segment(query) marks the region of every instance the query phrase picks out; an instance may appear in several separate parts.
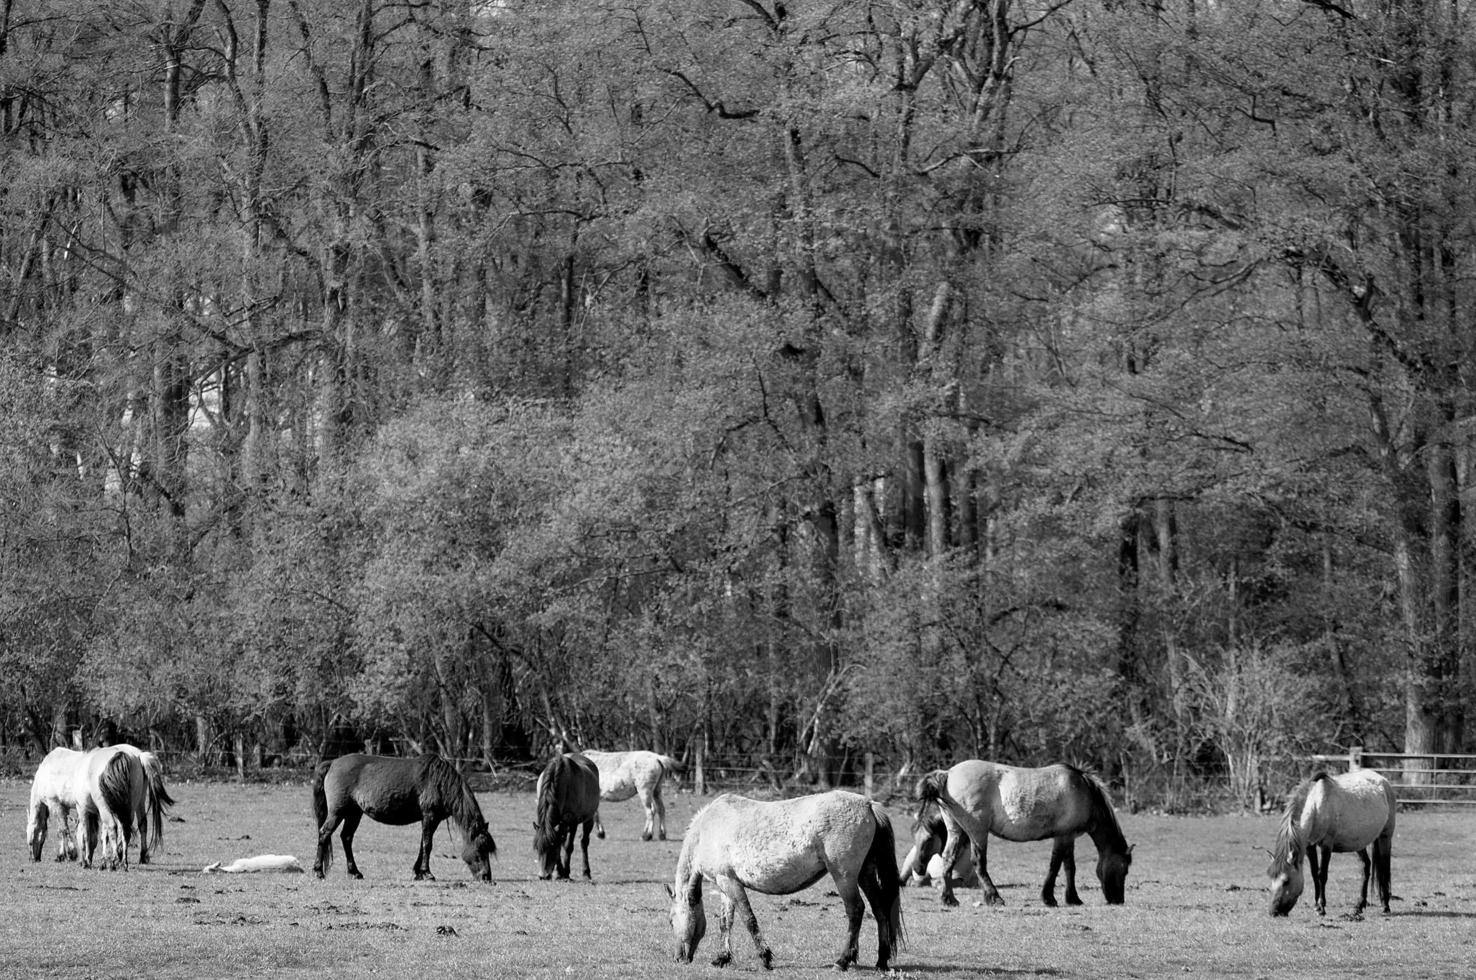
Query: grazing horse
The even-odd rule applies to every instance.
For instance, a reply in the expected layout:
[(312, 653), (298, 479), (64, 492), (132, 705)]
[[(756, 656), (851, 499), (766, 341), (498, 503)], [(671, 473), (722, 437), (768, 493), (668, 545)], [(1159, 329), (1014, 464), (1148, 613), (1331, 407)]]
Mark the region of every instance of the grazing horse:
[(56, 821), (57, 861), (75, 859), (78, 855), (78, 839), (69, 825), (69, 818), (79, 809), (80, 801), (74, 788), (77, 772), (85, 772), (85, 752), (58, 747), (51, 750), (42, 761), (33, 778), (27, 815), (27, 839), (33, 862), (41, 860), (50, 819)]
[(78, 847), (82, 867), (91, 867), (99, 841), (103, 851), (100, 865), (109, 869), (128, 868), (128, 846), (136, 830), (140, 832), (141, 864), (147, 859), (147, 846), (139, 815), (147, 812), (151, 788), (139, 756), (119, 746), (110, 746), (85, 752), (80, 771), (74, 772), (73, 790), (79, 802)]
[(430, 856), (434, 832), (445, 819), (455, 822), (465, 838), (461, 856), (476, 880), (491, 881), (489, 855), (496, 854), (496, 847), (471, 786), (451, 764), (435, 755), (404, 758), (351, 754), (318, 764), (312, 790), (318, 842), (313, 872), (322, 879), (332, 861), (332, 834), (342, 824), (341, 838), (348, 875), (362, 879), (353, 854), (351, 842), (364, 815), (381, 823), (398, 826), (421, 823), (421, 843), (413, 869), (415, 880), (435, 880), (430, 870)]
[(153, 849), (162, 843), (165, 810), (176, 802), (168, 792), (165, 782), (162, 762), (154, 753), (121, 743), (115, 747), (137, 757), (142, 767), (147, 786), (144, 798), (144, 808), (137, 813), (136, 818), (139, 829), (140, 851), (140, 864), (149, 863)]
[(1100, 854), (1096, 869), (1107, 904), (1122, 904), (1132, 852), (1123, 835), (1105, 786), (1096, 778), (1070, 765), (1058, 764), (1042, 768), (1020, 768), (979, 760), (966, 760), (947, 770), (936, 770), (919, 780), (916, 795), (923, 802), (938, 802), (948, 832), (943, 854), (942, 902), (956, 907), (951, 875), (963, 837), (969, 837), (987, 905), (1004, 904), (986, 868), (988, 834), (1019, 843), (1053, 838), (1054, 844), (1041, 898), (1046, 906), (1057, 906), (1054, 891), (1057, 874), (1064, 865), (1066, 876), (1065, 902), (1069, 905), (1082, 904), (1075, 886), (1074, 840), (1081, 834), (1090, 834)]
[(539, 878), (546, 880), (556, 875), (561, 879), (569, 879), (575, 835), (582, 825), (581, 846), (584, 878), (591, 878), (588, 854), (588, 842), (600, 801), (599, 771), (594, 763), (580, 753), (563, 753), (550, 760), (537, 781), (534, 829), (534, 847), (539, 859)]
[(859, 935), (864, 917), (863, 893), (878, 924), (878, 970), (887, 970), (893, 951), (904, 941), (900, 887), (891, 822), (882, 807), (857, 794), (838, 790), (787, 800), (766, 803), (733, 794), (722, 795), (702, 809), (689, 823), (677, 864), (674, 885), (667, 888), (672, 901), (670, 919), (677, 941), (676, 959), (690, 963), (707, 928), (702, 896), (703, 879), (713, 882), (722, 897), (718, 919), (723, 948), (712, 964), (723, 967), (732, 961), (732, 927), (735, 914), (741, 915), (766, 970), (772, 968), (772, 952), (761, 935), (746, 889), (782, 896), (811, 887), (828, 872), (845, 907), (848, 929), (835, 966), (844, 970), (857, 960)]
[[(913, 825), (913, 845), (902, 862), (902, 885), (928, 886), (936, 878), (941, 886), (942, 870), (942, 854), (947, 838), (947, 827), (936, 804), (928, 803), (921, 807)], [(960, 854), (952, 873), (955, 885), (963, 887), (978, 887), (979, 881), (976, 869), (980, 861), (972, 843), (968, 855)]]
[[(668, 774), (677, 774), (682, 766), (674, 757), (643, 750), (615, 752), (589, 750), (582, 753), (599, 768), (600, 800), (610, 802), (622, 802), (638, 794), (646, 813), (646, 821), (641, 840), (650, 841), (654, 834), (661, 840), (667, 840), (662, 784)], [(595, 822), (597, 837), (604, 839), (605, 833), (597, 812)]]
[(1270, 911), (1273, 916), (1284, 916), (1293, 908), (1304, 888), (1302, 858), (1305, 851), (1313, 878), (1315, 907), (1319, 916), (1326, 913), (1326, 883), (1331, 852), (1357, 851), (1361, 859), (1363, 871), (1360, 899), (1352, 914), (1357, 915), (1367, 906), (1371, 872), (1376, 876), (1378, 893), (1383, 912), (1390, 912), (1391, 848), (1395, 826), (1396, 794), (1389, 780), (1373, 769), (1361, 769), (1334, 776), (1321, 771), (1297, 787), (1290, 795), (1267, 872), (1270, 882)]

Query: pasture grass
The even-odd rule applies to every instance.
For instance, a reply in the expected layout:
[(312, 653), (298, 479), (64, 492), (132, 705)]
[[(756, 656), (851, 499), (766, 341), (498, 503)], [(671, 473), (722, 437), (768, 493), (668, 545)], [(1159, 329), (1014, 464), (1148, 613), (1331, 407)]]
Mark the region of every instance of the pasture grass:
[[(157, 863), (122, 872), (88, 870), (50, 860), (33, 865), (23, 842), (28, 782), (0, 780), (0, 826), (9, 827), (11, 844), (0, 852), (0, 977), (49, 978), (406, 978), (430, 980), (503, 977), (686, 980), (724, 975), (706, 964), (718, 949), (714, 901), (709, 897), (709, 931), (694, 965), (675, 964), (665, 896), (686, 822), (704, 800), (682, 792), (667, 802), (671, 842), (640, 842), (642, 815), (637, 802), (605, 805), (608, 840), (590, 842), (594, 882), (538, 882), (531, 850), (531, 793), (482, 793), (481, 801), (500, 850), (492, 886), (471, 882), (446, 830), (437, 835), (433, 883), (410, 880), (418, 833), (364, 822), (355, 844), (364, 881), (346, 879), (340, 851), (326, 881), (308, 874), (208, 875), (200, 870), (211, 862), (264, 853), (293, 853), (310, 867), (314, 839), (306, 786), (171, 783), (177, 803)], [(1470, 852), (1476, 813), (1446, 810), (1402, 812), (1394, 849), (1394, 914), (1347, 920), (1360, 878), (1356, 856), (1334, 857), (1326, 919), (1314, 915), (1309, 893), (1286, 920), (1268, 917), (1263, 873), (1276, 819), (1263, 816), (1192, 817), (1123, 815), (1124, 831), (1136, 848), (1125, 907), (1106, 908), (1093, 874), (1095, 852), (1087, 838), (1077, 843), (1084, 908), (1045, 909), (1038, 899), (1050, 845), (992, 843), (989, 866), (1007, 904), (1002, 910), (980, 907), (977, 890), (959, 890), (960, 909), (944, 909), (931, 889), (908, 889), (904, 897), (908, 945), (893, 962), (902, 977), (1098, 978), (1169, 977), (1282, 978), (1462, 976), (1476, 963), (1476, 868)], [(839, 902), (824, 882), (794, 897), (753, 896), (755, 911), (774, 951), (776, 974), (797, 977), (828, 976), (843, 926)], [(762, 973), (746, 935), (738, 935), (731, 973)], [(874, 974), (875, 932), (868, 915), (859, 971)], [(904, 803), (892, 808), (899, 831), (911, 822)]]

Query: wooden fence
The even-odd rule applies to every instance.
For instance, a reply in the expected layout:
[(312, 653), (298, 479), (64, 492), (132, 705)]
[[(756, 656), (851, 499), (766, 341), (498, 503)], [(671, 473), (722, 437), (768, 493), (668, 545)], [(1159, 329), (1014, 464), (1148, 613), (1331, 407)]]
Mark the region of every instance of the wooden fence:
[(1346, 764), (1349, 770), (1373, 769), (1386, 775), (1394, 785), (1399, 803), (1405, 805), (1451, 804), (1476, 804), (1476, 754), (1370, 752), (1356, 747), (1345, 754), (1312, 756), (1314, 762)]

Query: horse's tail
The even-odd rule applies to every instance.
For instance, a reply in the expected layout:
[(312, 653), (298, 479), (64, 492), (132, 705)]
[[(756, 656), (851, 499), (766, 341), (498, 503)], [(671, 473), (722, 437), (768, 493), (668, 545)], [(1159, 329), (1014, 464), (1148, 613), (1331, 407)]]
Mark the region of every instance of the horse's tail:
[(331, 760), (324, 760), (316, 767), (312, 787), (313, 810), (315, 819), (315, 836), (317, 840), (317, 855), (314, 870), (321, 877), (331, 865), (333, 856), (331, 837), (322, 837), (322, 829), (328, 818), (328, 804), (325, 785), (326, 776), (331, 765)]
[(133, 780), (135, 760), (125, 752), (117, 751), (106, 763), (98, 778), (98, 789), (104, 803), (122, 827), (124, 845), (130, 840), (134, 832), (133, 791)]
[(941, 809), (943, 802), (947, 797), (946, 783), (948, 774), (947, 770), (936, 770), (921, 777), (916, 785), (914, 796), (919, 803), (918, 818), (922, 818), (923, 808), (929, 803), (933, 804)]
[(535, 808), (534, 839), (534, 851), (542, 857), (556, 852), (561, 843), (558, 828), (558, 811), (555, 785), (567, 762), (565, 755), (558, 755), (548, 763), (539, 778)]
[(904, 947), (905, 939), (901, 894), (901, 878), (895, 857), (895, 837), (890, 818), (880, 804), (873, 802), (870, 805), (876, 829), (863, 865), (863, 876), (868, 868), (873, 872), (880, 887), (879, 897), (883, 907), (873, 909), (883, 941), (878, 967), (884, 970), (891, 950)]
[[(28, 808), (27, 817), (27, 839), (33, 862), (39, 862), (43, 853), (49, 818), (49, 805), (33, 792)], [(64, 836), (67, 830), (64, 825), (59, 830)]]
[(145, 792), (148, 827), (140, 829), (141, 840), (151, 849), (161, 845), (163, 834), (163, 815), (166, 808), (174, 805), (175, 801), (168, 792), (164, 780), (163, 766), (161, 761), (153, 752), (142, 752), (139, 756), (146, 778)]
[(685, 766), (677, 759), (671, 756), (657, 753), (657, 757), (663, 769), (665, 775), (679, 777), (681, 773), (685, 771)]

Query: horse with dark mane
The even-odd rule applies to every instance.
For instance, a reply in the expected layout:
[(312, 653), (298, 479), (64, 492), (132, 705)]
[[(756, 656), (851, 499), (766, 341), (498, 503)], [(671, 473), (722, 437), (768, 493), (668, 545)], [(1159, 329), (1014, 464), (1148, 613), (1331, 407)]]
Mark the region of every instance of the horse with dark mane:
[(772, 967), (772, 951), (763, 938), (747, 894), (748, 888), (770, 895), (788, 895), (810, 887), (829, 873), (846, 912), (847, 930), (834, 966), (844, 971), (857, 960), (859, 935), (865, 916), (864, 896), (878, 925), (878, 970), (887, 971), (892, 954), (905, 940), (894, 836), (890, 820), (881, 806), (855, 793), (839, 790), (769, 803), (724, 793), (693, 817), (685, 833), (672, 887), (670, 919), (677, 942), (676, 959), (691, 962), (707, 928), (702, 896), (704, 880), (712, 882), (722, 901), (718, 919), (722, 948), (712, 965), (725, 966), (733, 960), (732, 927), (736, 916), (746, 925), (765, 970)]
[(138, 753), (125, 751), (121, 745), (92, 749), (83, 754), (79, 772), (74, 773), (79, 815), (78, 832), (80, 861), (83, 867), (91, 867), (99, 844), (103, 847), (99, 865), (109, 869), (128, 869), (128, 847), (136, 831), (140, 834), (141, 864), (147, 861), (148, 851), (142, 815), (148, 811), (151, 788)]
[(352, 841), (363, 816), (394, 827), (421, 823), (421, 843), (413, 869), (415, 880), (435, 880), (430, 870), (431, 841), (438, 826), (448, 819), (457, 825), (465, 839), (461, 855), (475, 879), (491, 881), (489, 855), (496, 854), (496, 847), (473, 791), (457, 768), (434, 754), (413, 758), (404, 758), (351, 754), (318, 764), (312, 789), (318, 846), (313, 871), (321, 879), (332, 862), (332, 835), (339, 825), (348, 875), (362, 879), (353, 854)]
[(588, 843), (600, 802), (599, 772), (595, 764), (581, 754), (567, 751), (556, 756), (545, 766), (537, 782), (534, 829), (534, 848), (540, 863), (539, 878), (546, 880), (556, 875), (561, 879), (569, 879), (575, 833), (582, 826), (581, 844), (583, 863), (583, 877), (591, 878), (588, 854)]
[(990, 833), (1015, 843), (1051, 839), (1055, 842), (1041, 896), (1044, 905), (1055, 906), (1054, 888), (1059, 870), (1066, 871), (1065, 901), (1069, 906), (1082, 904), (1075, 886), (1074, 840), (1081, 834), (1090, 834), (1100, 854), (1096, 870), (1108, 905), (1124, 902), (1126, 876), (1132, 860), (1132, 849), (1126, 842), (1105, 786), (1096, 778), (1071, 765), (1058, 764), (1041, 768), (1020, 768), (979, 760), (968, 760), (924, 776), (917, 785), (916, 795), (921, 802), (937, 802), (948, 831), (943, 853), (942, 899), (945, 905), (958, 905), (952, 889), (952, 872), (964, 837), (970, 839), (986, 904), (1004, 904), (987, 870), (987, 843)]
[(1328, 867), (1332, 852), (1357, 851), (1362, 862), (1362, 888), (1354, 916), (1367, 907), (1371, 871), (1376, 881), (1383, 912), (1390, 912), (1392, 838), (1395, 830), (1396, 794), (1389, 780), (1373, 769), (1363, 769), (1333, 776), (1321, 771), (1299, 785), (1290, 795), (1267, 871), (1270, 882), (1270, 911), (1273, 916), (1288, 915), (1303, 891), (1302, 857), (1305, 852), (1313, 878), (1315, 907), (1318, 915), (1325, 915)]

